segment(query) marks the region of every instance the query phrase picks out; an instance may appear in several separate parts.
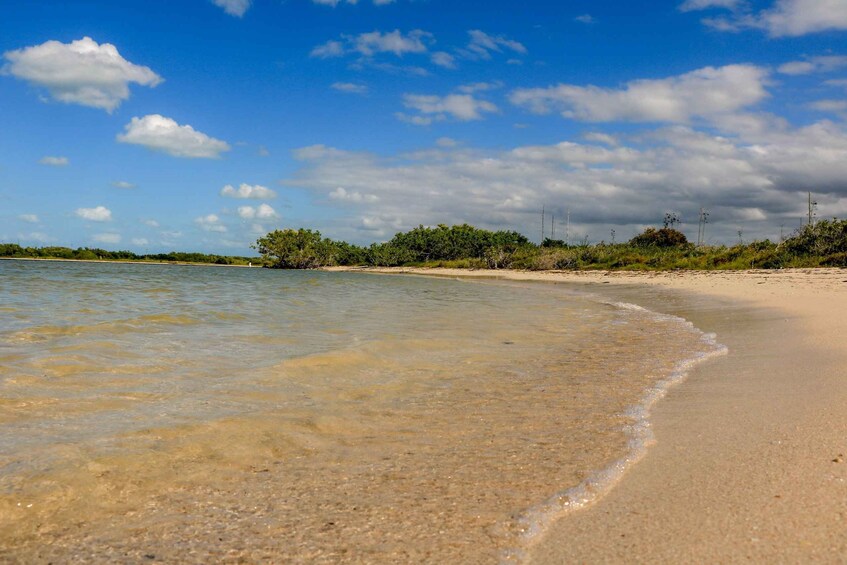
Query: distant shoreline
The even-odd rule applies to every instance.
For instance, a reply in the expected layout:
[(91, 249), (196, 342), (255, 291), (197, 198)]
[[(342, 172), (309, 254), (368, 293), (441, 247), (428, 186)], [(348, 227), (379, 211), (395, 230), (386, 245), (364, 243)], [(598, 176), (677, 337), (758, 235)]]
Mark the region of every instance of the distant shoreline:
[(0, 260), (9, 261), (32, 261), (55, 262), (92, 263), (127, 264), (152, 265), (188, 266), (207, 267), (225, 267), (248, 268), (261, 268), (261, 265), (220, 264), (216, 263), (154, 261), (121, 260), (99, 259), (76, 259), (54, 258), (16, 257), (0, 257)]

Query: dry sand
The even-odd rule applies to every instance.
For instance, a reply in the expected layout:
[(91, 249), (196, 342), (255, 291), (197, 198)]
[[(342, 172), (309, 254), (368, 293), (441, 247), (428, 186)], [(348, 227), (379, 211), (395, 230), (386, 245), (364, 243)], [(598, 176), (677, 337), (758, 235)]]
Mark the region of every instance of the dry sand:
[(473, 276), (570, 283), (688, 319), (704, 331), (715, 332), (730, 354), (702, 364), (653, 409), (652, 420), (656, 441), (645, 458), (629, 470), (615, 488), (592, 506), (562, 516), (531, 549), (530, 563), (613, 562), (847, 562), (847, 271), (838, 269), (728, 272), (614, 273), (596, 272), (542, 273), (475, 271), (440, 269), (391, 269), (378, 271), (464, 277)]

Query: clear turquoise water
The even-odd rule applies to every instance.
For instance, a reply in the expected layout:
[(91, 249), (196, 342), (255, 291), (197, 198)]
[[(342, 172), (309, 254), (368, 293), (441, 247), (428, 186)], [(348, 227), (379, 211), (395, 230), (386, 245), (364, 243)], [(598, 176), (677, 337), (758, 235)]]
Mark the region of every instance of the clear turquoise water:
[(46, 262), (0, 261), (0, 521), (5, 521), (7, 556), (61, 558), (75, 552), (101, 559), (115, 551), (143, 551), (146, 546), (176, 560), (209, 560), (237, 552), (243, 559), (357, 561), (436, 560), (495, 561), (522, 545), (527, 516), (552, 496), (578, 486), (632, 453), (637, 412), (648, 390), (679, 372), (680, 361), (704, 355), (715, 347), (689, 324), (556, 286), (378, 276), (355, 273), (289, 272), (235, 268)]

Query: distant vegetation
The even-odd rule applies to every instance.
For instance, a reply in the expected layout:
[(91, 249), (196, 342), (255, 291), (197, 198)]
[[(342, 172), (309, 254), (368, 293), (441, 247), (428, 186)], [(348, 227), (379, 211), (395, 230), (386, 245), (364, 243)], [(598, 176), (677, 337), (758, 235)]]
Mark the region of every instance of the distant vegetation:
[(246, 265), (250, 262), (272, 268), (307, 269), (329, 266), (418, 266), (493, 269), (560, 270), (594, 269), (611, 270), (732, 269), (806, 267), (847, 267), (847, 220), (832, 219), (803, 226), (782, 242), (759, 241), (731, 246), (698, 246), (689, 242), (685, 235), (666, 221), (663, 229), (649, 228), (625, 243), (568, 244), (559, 240), (546, 239), (538, 246), (516, 231), (488, 231), (465, 224), (452, 226), (420, 227), (397, 234), (389, 241), (364, 247), (322, 237), (320, 232), (308, 229), (276, 230), (259, 239), (253, 247), (261, 254), (261, 258), (239, 257), (177, 252), (139, 255), (128, 251), (110, 251), (94, 248), (24, 247), (14, 244), (0, 244), (0, 257), (196, 263), (228, 265)]
[(129, 251), (112, 251), (96, 248), (79, 248), (75, 249), (55, 246), (41, 247), (23, 247), (17, 244), (5, 243), (0, 243), (0, 257), (9, 258), (30, 258), (86, 260), (127, 261), (214, 264), (223, 265), (246, 265), (251, 262), (256, 262), (257, 258), (213, 255), (198, 253), (173, 252), (167, 253), (138, 255)]
[(564, 241), (545, 239), (540, 246), (529, 242), (525, 236), (513, 231), (486, 231), (469, 225), (428, 227), (420, 226), (408, 232), (396, 234), (390, 241), (362, 247), (321, 237), (320, 232), (306, 229), (277, 230), (258, 240), (255, 247), (263, 257), (266, 266), (277, 268), (315, 268), (325, 266), (419, 266), (498, 269), (505, 268), (533, 270), (610, 269), (641, 270), (700, 269), (699, 270), (835, 266), (847, 268), (847, 220), (832, 219), (802, 227), (783, 242), (759, 241), (731, 246), (699, 246), (689, 243), (685, 235), (672, 227), (649, 228), (626, 243), (607, 243), (568, 245)]

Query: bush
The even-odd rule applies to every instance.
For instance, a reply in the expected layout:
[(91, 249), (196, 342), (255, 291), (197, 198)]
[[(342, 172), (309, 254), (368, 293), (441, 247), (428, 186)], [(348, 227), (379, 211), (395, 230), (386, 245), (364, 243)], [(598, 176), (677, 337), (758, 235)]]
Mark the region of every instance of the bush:
[(645, 231), (631, 239), (629, 243), (634, 246), (639, 247), (678, 247), (688, 245), (687, 237), (681, 232), (672, 228), (664, 228), (660, 229), (648, 228)]

